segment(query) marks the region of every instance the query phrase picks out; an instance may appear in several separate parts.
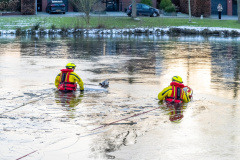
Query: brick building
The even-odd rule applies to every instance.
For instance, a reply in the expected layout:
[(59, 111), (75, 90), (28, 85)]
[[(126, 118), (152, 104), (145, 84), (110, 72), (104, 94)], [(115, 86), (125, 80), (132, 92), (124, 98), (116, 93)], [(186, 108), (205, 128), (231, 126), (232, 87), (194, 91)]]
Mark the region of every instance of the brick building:
[(211, 14), (217, 14), (217, 7), (218, 3), (221, 3), (223, 7), (223, 9), (222, 14), (227, 15), (237, 15), (237, 0), (210, 0), (211, 2)]
[[(132, 0), (99, 0), (98, 4), (96, 5), (100, 5), (104, 7), (104, 10), (109, 11), (125, 11), (127, 7), (131, 4)], [(45, 12), (46, 10), (47, 4), (49, 0), (37, 0), (37, 11), (40, 12)], [(63, 0), (66, 6), (66, 12), (70, 12), (74, 10), (71, 4), (70, 5), (70, 0)], [(152, 0), (152, 6), (156, 8), (157, 8), (157, 1), (161, 1), (159, 0)], [(141, 2), (139, 1), (141, 0), (136, 0), (137, 3)]]
[[(222, 14), (225, 15), (237, 15), (237, 0), (190, 0), (191, 4), (191, 12), (193, 16), (199, 16), (203, 15), (206, 17), (211, 15), (212, 14), (217, 14), (217, 7), (218, 3), (221, 3), (223, 7), (223, 11)], [(131, 4), (132, 0), (99, 0), (97, 4), (92, 8), (95, 10), (99, 10), (100, 7), (102, 9), (100, 10), (111, 11), (126, 11), (127, 7)], [(51, 0), (30, 0), (31, 1), (35, 1), (34, 6), (31, 7), (34, 8), (34, 12), (30, 12), (34, 15), (37, 9), (37, 12), (46, 12), (47, 3)], [(174, 4), (180, 7), (181, 12), (186, 13), (188, 13), (188, 0), (171, 0)], [(70, 0), (61, 0), (65, 3), (66, 7), (66, 12), (70, 12), (74, 11), (74, 7), (70, 4)], [(152, 6), (156, 8), (158, 8), (159, 4), (162, 0), (152, 0)], [(137, 4), (138, 3), (142, 0), (136, 0)], [(21, 0), (22, 4), (23, 4), (23, 0)], [(29, 0), (24, 0), (24, 1), (28, 1)], [(24, 5), (21, 7), (24, 8)], [(26, 5), (29, 3), (25, 3)]]
[[(217, 7), (218, 4), (221, 3), (223, 7), (222, 15), (237, 15), (237, 0), (190, 0), (191, 8), (191, 14), (194, 16), (198, 17), (202, 15), (206, 17), (210, 16), (212, 14), (218, 14)], [(189, 13), (188, 8), (188, 0), (180, 0), (180, 4), (181, 12), (185, 13)]]
[[(194, 16), (200, 17), (202, 15), (206, 17), (210, 16), (211, 14), (211, 1), (209, 0), (200, 0), (202, 1), (196, 0), (192, 0), (190, 1), (191, 7), (191, 14)], [(189, 13), (188, 2), (188, 0), (180, 0), (180, 4), (181, 12), (185, 13)]]

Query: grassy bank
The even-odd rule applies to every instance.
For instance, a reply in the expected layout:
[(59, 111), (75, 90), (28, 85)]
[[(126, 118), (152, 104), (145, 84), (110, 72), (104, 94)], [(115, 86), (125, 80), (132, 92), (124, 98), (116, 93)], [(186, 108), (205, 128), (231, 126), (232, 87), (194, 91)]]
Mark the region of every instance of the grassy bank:
[[(240, 29), (240, 24), (235, 20), (228, 20), (206, 19), (208, 18), (202, 19), (192, 19), (192, 23), (189, 23), (187, 18), (163, 18), (139, 17), (140, 21), (133, 20), (128, 17), (91, 17), (90, 24), (90, 28), (109, 28), (107, 29), (117, 28), (121, 29), (122, 28), (150, 27), (156, 27), (179, 26), (184, 26), (207, 27), (218, 27), (229, 28)], [(86, 28), (86, 25), (84, 19), (80, 17), (27, 17), (20, 16), (22, 17), (5, 17), (0, 19), (0, 30), (8, 30), (20, 28), (23, 29), (30, 29), (38, 24), (40, 28), (49, 29), (54, 27), (59, 29), (63, 28)]]

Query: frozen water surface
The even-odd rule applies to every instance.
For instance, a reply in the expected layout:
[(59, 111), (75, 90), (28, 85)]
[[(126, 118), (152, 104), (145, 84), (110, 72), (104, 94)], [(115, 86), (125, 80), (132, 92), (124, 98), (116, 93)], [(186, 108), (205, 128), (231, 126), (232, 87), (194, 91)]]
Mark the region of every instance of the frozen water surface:
[[(186, 160), (199, 159), (210, 160), (214, 159), (227, 160), (240, 160), (240, 100), (240, 42), (235, 38), (207, 37), (134, 36), (70, 36), (66, 37), (56, 36), (16, 37), (12, 36), (0, 37), (0, 100), (1, 104), (0, 111), (0, 160), (15, 159), (38, 160), (50, 160), (54, 159), (63, 160), (96, 159), (139, 160), (162, 160), (171, 159)], [(193, 88), (194, 94), (192, 102), (180, 108), (169, 108), (158, 102), (157, 95), (163, 88), (169, 85), (171, 77), (177, 75), (182, 76), (184, 84)], [(54, 84), (55, 77), (68, 62), (74, 62), (77, 66), (76, 71), (85, 83), (85, 92), (61, 93), (56, 90)], [(110, 80), (109, 88), (100, 88), (99, 83), (106, 79)]]

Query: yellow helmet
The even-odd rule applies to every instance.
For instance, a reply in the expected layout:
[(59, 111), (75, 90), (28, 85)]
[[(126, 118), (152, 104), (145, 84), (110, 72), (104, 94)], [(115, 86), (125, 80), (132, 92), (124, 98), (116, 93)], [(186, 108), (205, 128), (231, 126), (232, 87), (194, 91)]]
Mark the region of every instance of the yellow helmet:
[(173, 79), (171, 80), (179, 83), (183, 83), (182, 78), (179, 76), (174, 76), (171, 78)]
[(68, 63), (66, 66), (67, 69), (73, 69), (71, 68), (75, 69), (76, 67), (77, 66), (73, 63)]

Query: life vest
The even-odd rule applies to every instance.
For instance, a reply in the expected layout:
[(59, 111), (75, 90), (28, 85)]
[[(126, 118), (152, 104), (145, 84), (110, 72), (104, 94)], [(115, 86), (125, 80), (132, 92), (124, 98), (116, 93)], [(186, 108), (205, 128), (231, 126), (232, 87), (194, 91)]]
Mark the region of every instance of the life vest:
[(58, 90), (63, 91), (76, 91), (77, 87), (77, 84), (72, 82), (69, 82), (69, 78), (72, 71), (73, 73), (73, 70), (71, 69), (62, 69), (60, 75), (60, 83), (58, 87)]
[(183, 101), (184, 89), (183, 91), (184, 86), (183, 84), (175, 82), (171, 82), (170, 84), (172, 87), (172, 93), (170, 97), (166, 97), (165, 101), (168, 103), (174, 102), (175, 103), (183, 103)]

